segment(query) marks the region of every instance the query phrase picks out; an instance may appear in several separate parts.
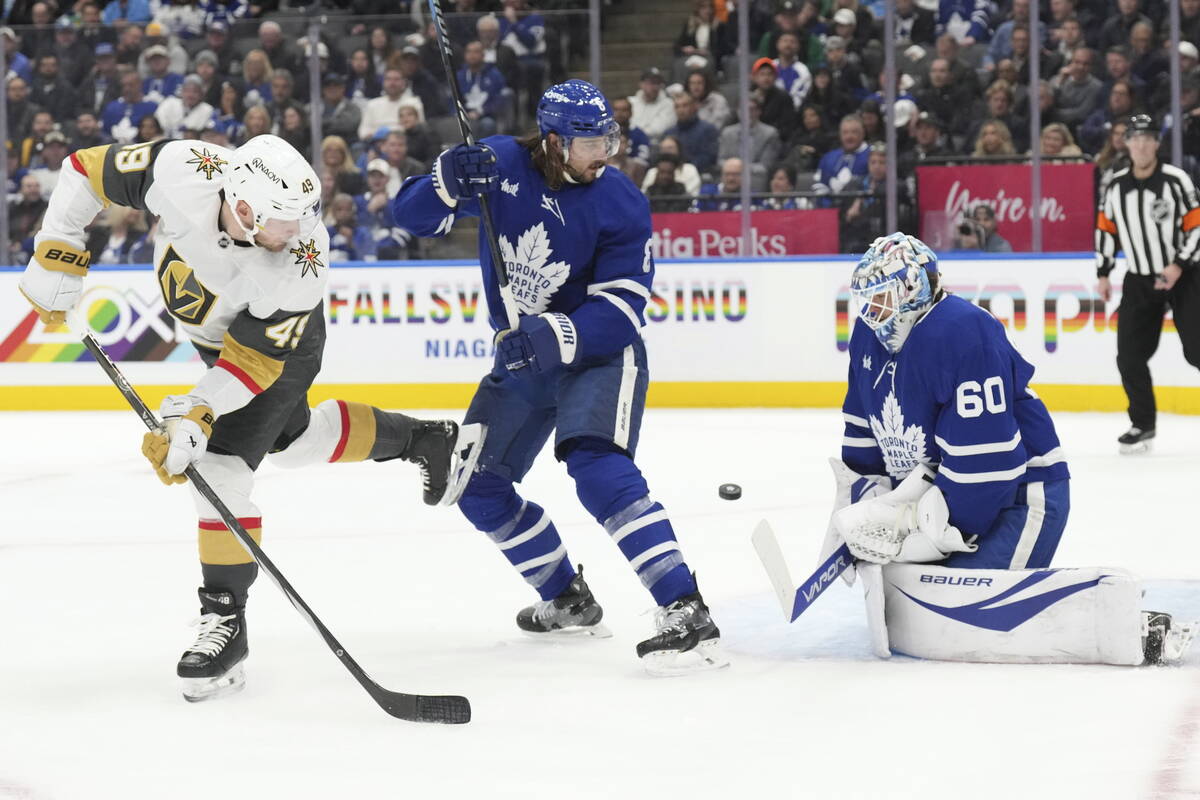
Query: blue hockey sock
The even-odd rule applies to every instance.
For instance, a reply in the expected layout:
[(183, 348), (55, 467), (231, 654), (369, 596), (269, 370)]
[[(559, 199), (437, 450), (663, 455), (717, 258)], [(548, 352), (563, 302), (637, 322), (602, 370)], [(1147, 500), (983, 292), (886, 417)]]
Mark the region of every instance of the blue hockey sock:
[(576, 575), (553, 523), (543, 509), (534, 503), (523, 500), (515, 491), (511, 482), (490, 472), (479, 472), (472, 477), (459, 502), (459, 507), (472, 524), (496, 543), (505, 557), (530, 585), (536, 589), (543, 600), (549, 600), (561, 594)]
[(658, 605), (663, 606), (696, 590), (696, 584), (683, 558), (667, 515), (661, 504), (650, 500), (645, 479), (628, 454), (601, 440), (586, 440), (568, 452), (565, 458), (569, 474), (575, 480), (577, 493), (583, 505), (605, 528), (621, 550)]

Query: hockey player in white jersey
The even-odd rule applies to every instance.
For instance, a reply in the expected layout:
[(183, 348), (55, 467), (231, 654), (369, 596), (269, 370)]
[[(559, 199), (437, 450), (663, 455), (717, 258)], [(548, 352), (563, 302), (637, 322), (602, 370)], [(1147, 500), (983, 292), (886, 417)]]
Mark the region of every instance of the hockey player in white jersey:
[[(166, 432), (145, 434), (142, 450), (164, 484), (186, 482), (183, 472), (193, 464), (254, 539), (261, 541), (262, 515), (251, 498), (255, 471), (266, 455), (284, 468), (319, 462), (403, 459), (417, 464), (423, 474), (425, 503), (435, 504), (460, 490), (449, 484), (460, 428), (451, 421), (423, 421), (358, 403), (329, 400), (310, 410), (306, 395), (320, 367), (325, 337), (323, 303), (326, 289), (328, 236), (320, 221), (320, 180), (298, 152), (278, 136), (262, 135), (235, 151), (196, 141), (163, 141), (125, 146), (107, 145), (77, 151), (64, 166), (35, 242), (35, 252), (20, 280), (20, 289), (46, 323), (61, 323), (80, 300), (88, 264), (84, 231), (104, 206), (114, 205), (144, 209), (160, 216), (153, 265), (167, 309), (193, 342), (208, 369), (190, 392), (165, 398), (160, 409)], [(199, 516), (198, 539), (203, 582), (198, 636), (177, 664), (187, 700), (207, 699), (243, 687), (242, 662), (248, 653), (244, 604), (258, 568), (209, 504), (193, 490)]]
[(845, 540), (863, 577), (873, 646), (881, 657), (896, 652), (932, 659), (1006, 662), (1161, 663), (1181, 659), (1196, 627), (1162, 613), (1141, 611), (1139, 582), (1123, 569), (1049, 567), (1069, 514), (1068, 467), (1046, 407), (1028, 385), (1034, 370), (1009, 343), (1003, 325), (986, 311), (940, 289), (936, 255), (917, 238), (897, 233), (876, 240), (856, 267), (850, 285), (858, 316), (851, 338), (842, 459), (833, 461), (839, 491), (823, 554), (827, 556)]

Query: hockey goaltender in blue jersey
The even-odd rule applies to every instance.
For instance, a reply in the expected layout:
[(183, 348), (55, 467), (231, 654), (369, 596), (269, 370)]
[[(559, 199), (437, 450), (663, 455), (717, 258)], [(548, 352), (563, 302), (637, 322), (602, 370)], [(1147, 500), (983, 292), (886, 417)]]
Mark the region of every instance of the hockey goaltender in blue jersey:
[[(488, 195), (502, 256), (510, 263), (510, 286), (521, 315), (557, 312), (571, 315), (578, 335), (581, 363), (617, 354), (637, 337), (655, 268), (650, 251), (651, 224), (647, 198), (619, 170), (607, 169), (591, 184), (551, 190), (532, 163), (528, 153), (512, 136), (492, 136), (480, 141), (496, 152), (498, 171), (503, 178), (500, 191)], [(416, 236), (442, 236), (459, 216), (480, 216), (478, 199), (462, 198), (453, 212), (435, 194), (433, 174), (408, 179), (395, 199), (394, 212)], [(499, 331), (507, 326), (482, 224), (479, 251), (492, 327)]]
[[(1053, 424), (1044, 404), (1028, 386), (1034, 371), (1009, 342), (1003, 325), (989, 313), (959, 297), (935, 289), (932, 306), (916, 320), (898, 352), (893, 353), (860, 317), (851, 336), (848, 389), (843, 407), (846, 428), (842, 452), (843, 462), (860, 475), (889, 475), (894, 486), (922, 462), (938, 470), (935, 485), (942, 491), (950, 512), (949, 522), (967, 536), (987, 537), (1004, 509), (1017, 504), (1019, 488), (1038, 481), (1050, 486), (1070, 477)], [(950, 560), (964, 567), (976, 560), (973, 554), (958, 554)]]

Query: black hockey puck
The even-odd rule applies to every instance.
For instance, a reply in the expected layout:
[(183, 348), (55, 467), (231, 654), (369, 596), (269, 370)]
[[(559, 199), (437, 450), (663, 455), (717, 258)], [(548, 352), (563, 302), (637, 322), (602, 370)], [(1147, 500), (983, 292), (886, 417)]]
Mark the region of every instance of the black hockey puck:
[(742, 490), (739, 485), (731, 483), (720, 484), (718, 491), (721, 498), (727, 500), (736, 500), (740, 498), (742, 494)]

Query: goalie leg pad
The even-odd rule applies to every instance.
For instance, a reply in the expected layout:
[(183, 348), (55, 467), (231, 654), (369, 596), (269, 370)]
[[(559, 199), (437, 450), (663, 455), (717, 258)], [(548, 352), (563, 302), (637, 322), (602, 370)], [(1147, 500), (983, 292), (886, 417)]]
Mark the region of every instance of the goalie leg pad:
[(886, 629), (892, 652), (936, 660), (1005, 663), (1095, 663), (1135, 666), (1143, 662), (1139, 582), (1129, 573), (1119, 569), (1095, 568), (1020, 570), (960, 569), (914, 564), (890, 564), (882, 568)]

